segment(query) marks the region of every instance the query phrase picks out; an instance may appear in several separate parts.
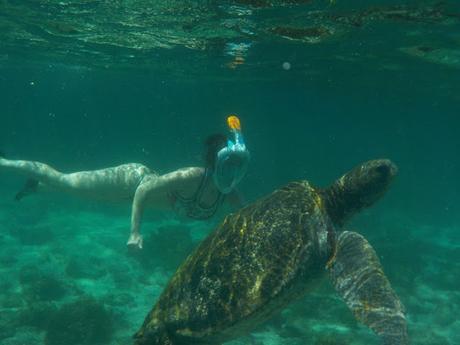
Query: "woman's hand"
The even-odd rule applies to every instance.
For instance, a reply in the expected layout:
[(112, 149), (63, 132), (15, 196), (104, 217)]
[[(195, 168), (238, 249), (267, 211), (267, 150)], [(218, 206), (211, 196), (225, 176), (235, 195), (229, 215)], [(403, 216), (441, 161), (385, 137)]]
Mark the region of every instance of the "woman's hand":
[(142, 236), (138, 233), (131, 233), (129, 238), (127, 244), (128, 247), (134, 249), (139, 250), (143, 248), (143, 240)]

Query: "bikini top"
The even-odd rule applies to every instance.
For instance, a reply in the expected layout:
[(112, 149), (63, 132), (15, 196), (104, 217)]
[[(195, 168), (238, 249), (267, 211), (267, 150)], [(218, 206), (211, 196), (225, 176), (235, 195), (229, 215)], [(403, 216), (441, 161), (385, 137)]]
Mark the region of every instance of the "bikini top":
[(206, 168), (196, 192), (189, 198), (184, 197), (176, 192), (173, 193), (174, 203), (174, 208), (178, 213), (197, 220), (205, 220), (213, 217), (225, 199), (225, 195), (219, 191), (215, 200), (211, 205), (203, 205), (202, 200), (204, 192), (210, 180), (212, 184), (211, 172)]
[[(177, 193), (173, 193), (174, 201), (174, 207), (179, 213), (195, 219), (207, 219), (213, 217), (221, 205), (226, 195), (230, 193), (245, 175), (250, 157), (249, 152), (246, 147), (241, 130), (240, 120), (234, 115), (230, 115), (227, 119), (227, 123), (233, 138), (227, 141), (227, 145), (220, 150), (217, 154), (215, 165), (212, 169), (206, 168), (197, 190), (191, 198), (186, 198)], [(218, 191), (215, 201), (210, 206), (205, 206), (201, 203), (205, 188), (210, 182), (215, 184)]]

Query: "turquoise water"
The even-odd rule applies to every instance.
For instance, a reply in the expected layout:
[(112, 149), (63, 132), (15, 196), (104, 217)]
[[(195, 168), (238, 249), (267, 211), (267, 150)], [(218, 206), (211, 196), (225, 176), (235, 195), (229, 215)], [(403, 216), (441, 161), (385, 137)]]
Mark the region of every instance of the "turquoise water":
[[(140, 162), (162, 173), (186, 166), (201, 165), (203, 142), (210, 133), (224, 132), (226, 115), (238, 113), (252, 158), (247, 175), (239, 188), (249, 203), (292, 180), (306, 179), (322, 187), (364, 160), (383, 157), (394, 160), (400, 173), (391, 189), (380, 203), (358, 215), (348, 227), (365, 235), (377, 251), (390, 281), (406, 306), (412, 343), (423, 345), (460, 344), (460, 292), (460, 268), (459, 121), (460, 97), (460, 8), (457, 2), (381, 1), (314, 1), (157, 1), (0, 1), (0, 149), (8, 158), (43, 161), (65, 172), (102, 168), (128, 162)], [(146, 243), (141, 255), (131, 256), (124, 247), (129, 231), (130, 205), (81, 200), (65, 195), (35, 195), (16, 203), (13, 198), (25, 178), (0, 170), (0, 345), (31, 344), (128, 344), (179, 263), (221, 221), (223, 214), (208, 222), (188, 221), (169, 212), (149, 211), (142, 228)], [(233, 344), (379, 344), (375, 336), (356, 322), (328, 282)], [(66, 328), (66, 322), (82, 327)]]

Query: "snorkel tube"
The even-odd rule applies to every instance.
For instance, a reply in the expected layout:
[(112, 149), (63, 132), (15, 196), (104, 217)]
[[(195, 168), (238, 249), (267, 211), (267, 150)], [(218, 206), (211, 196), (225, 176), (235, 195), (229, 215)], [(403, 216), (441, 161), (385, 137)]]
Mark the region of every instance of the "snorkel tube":
[(214, 182), (220, 192), (224, 194), (230, 193), (246, 174), (248, 164), (250, 159), (250, 155), (245, 145), (241, 129), (240, 121), (236, 115), (230, 115), (227, 119), (227, 124), (232, 138), (227, 140), (227, 145), (218, 152), (213, 175)]

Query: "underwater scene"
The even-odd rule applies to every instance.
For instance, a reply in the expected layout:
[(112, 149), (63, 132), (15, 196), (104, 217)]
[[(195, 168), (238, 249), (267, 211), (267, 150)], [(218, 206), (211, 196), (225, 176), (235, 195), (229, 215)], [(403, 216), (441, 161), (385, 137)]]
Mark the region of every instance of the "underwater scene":
[(0, 0), (0, 345), (307, 345), (459, 345), (460, 339), (460, 2), (456, 0), (221, 0)]

